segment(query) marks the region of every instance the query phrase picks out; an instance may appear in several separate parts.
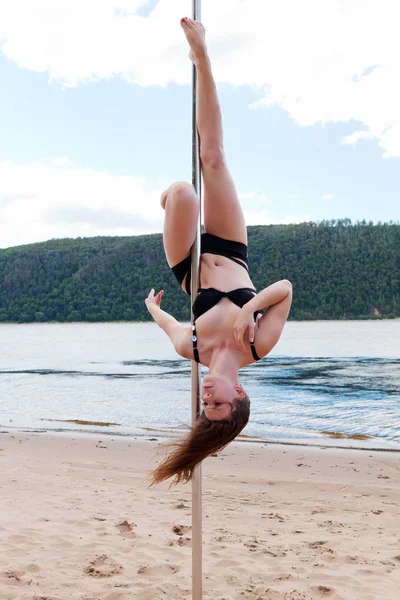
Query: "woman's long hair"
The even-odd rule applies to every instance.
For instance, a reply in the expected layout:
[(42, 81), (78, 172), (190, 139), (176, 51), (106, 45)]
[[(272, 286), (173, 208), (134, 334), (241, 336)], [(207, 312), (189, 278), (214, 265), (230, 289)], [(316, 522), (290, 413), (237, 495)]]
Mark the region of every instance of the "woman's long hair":
[(191, 480), (195, 467), (208, 456), (221, 450), (239, 434), (248, 422), (250, 413), (250, 398), (246, 395), (242, 398), (235, 398), (233, 411), (229, 420), (209, 420), (203, 412), (185, 437), (168, 445), (172, 449), (167, 457), (154, 471), (152, 475), (152, 485), (173, 477), (172, 485), (182, 482), (186, 483)]

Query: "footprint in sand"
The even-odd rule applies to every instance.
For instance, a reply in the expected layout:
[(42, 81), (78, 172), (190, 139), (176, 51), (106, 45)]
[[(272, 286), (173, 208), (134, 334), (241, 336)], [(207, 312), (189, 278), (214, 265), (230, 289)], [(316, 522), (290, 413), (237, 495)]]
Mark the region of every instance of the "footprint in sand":
[(146, 572), (148, 568), (146, 565), (142, 565), (138, 568), (137, 573), (138, 574), (142, 574), (146, 573)]
[(279, 521), (279, 522), (283, 522), (285, 521), (285, 517), (282, 516), (277, 513), (269, 513), (268, 516), (268, 518), (273, 519), (275, 519)]
[[(309, 548), (314, 549), (318, 549), (324, 546), (328, 542), (326, 541), (316, 541), (314, 542), (310, 542), (307, 544)], [(326, 548), (323, 549), (326, 550)]]
[(332, 520), (329, 520), (318, 523), (318, 527), (325, 528), (327, 528), (329, 532), (334, 533), (341, 533), (341, 529), (344, 528), (344, 524), (340, 522), (337, 522)]
[(137, 525), (133, 523), (130, 523), (126, 520), (124, 520), (116, 525), (116, 526), (123, 537), (130, 538), (135, 538), (136, 534), (133, 529)]
[[(146, 573), (148, 580), (152, 580), (161, 581), (169, 576), (177, 573), (181, 570), (181, 566), (174, 564), (159, 564), (155, 565), (143, 565), (138, 569), (137, 573), (140, 574)], [(165, 596), (165, 597), (169, 599), (169, 596)]]
[(0, 579), (6, 579), (7, 585), (16, 586), (29, 585), (33, 582), (24, 578), (26, 571), (9, 569), (8, 571), (0, 573)]
[(114, 576), (119, 574), (123, 571), (123, 567), (115, 562), (106, 555), (97, 556), (93, 561), (92, 560), (89, 564), (84, 570), (85, 574), (91, 577), (100, 578), (106, 578)]
[(190, 546), (191, 544), (191, 537), (185, 535), (191, 530), (191, 527), (189, 526), (180, 525), (176, 525), (172, 527), (172, 532), (179, 538), (175, 541), (171, 541), (169, 545), (172, 546), (176, 544), (180, 546)]
[(236, 534), (226, 529), (222, 528), (218, 528), (213, 530), (213, 533), (217, 534), (212, 537), (213, 542), (219, 543), (229, 542), (233, 542), (237, 541), (238, 537)]
[(311, 588), (314, 593), (319, 597), (323, 598), (332, 596), (335, 594), (335, 590), (326, 586), (322, 585), (318, 586), (315, 586)]
[(274, 581), (286, 581), (294, 577), (293, 576), (293, 575), (285, 573), (286, 574), (284, 574), (274, 577)]
[(175, 535), (182, 536), (189, 532), (191, 528), (190, 526), (178, 525), (176, 525), (172, 527), (172, 531)]
[(265, 554), (274, 558), (282, 558), (287, 556), (287, 552), (284, 549), (280, 548), (276, 548), (274, 547), (273, 549), (267, 548), (262, 549), (262, 554)]
[(292, 590), (291, 592), (285, 593), (285, 600), (310, 600), (308, 594), (307, 596), (301, 592), (300, 592), (296, 590)]
[(188, 505), (183, 502), (181, 502), (174, 506), (175, 509), (188, 509), (190, 508), (189, 505)]

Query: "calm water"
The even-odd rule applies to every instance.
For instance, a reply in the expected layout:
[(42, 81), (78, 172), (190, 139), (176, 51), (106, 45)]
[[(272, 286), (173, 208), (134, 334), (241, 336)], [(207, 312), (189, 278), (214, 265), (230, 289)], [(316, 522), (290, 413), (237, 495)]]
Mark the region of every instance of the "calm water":
[[(153, 323), (139, 324), (52, 324), (0, 325), (0, 424), (1, 428), (46, 429), (69, 429), (150, 435), (148, 428), (172, 430), (190, 421), (190, 362), (179, 358), (175, 353), (166, 335)], [(373, 440), (361, 442), (363, 446), (400, 448), (400, 320), (390, 321), (288, 323), (277, 347), (266, 359), (241, 371), (241, 380), (252, 400), (252, 418), (244, 433), (281, 440), (306, 440), (311, 443), (324, 442), (357, 445), (353, 442), (333, 441), (319, 432), (326, 431), (373, 436)], [(75, 419), (118, 423), (115, 427), (108, 429), (67, 424), (59, 421)]]

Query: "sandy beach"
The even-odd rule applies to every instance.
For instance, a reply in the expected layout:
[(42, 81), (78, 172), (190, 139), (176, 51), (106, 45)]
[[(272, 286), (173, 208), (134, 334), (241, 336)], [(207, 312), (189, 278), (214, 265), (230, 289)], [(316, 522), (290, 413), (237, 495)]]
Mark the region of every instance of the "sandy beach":
[[(217, 600), (303, 600), (324, 598), (354, 600), (398, 600), (400, 594), (400, 453), (247, 443), (234, 443), (222, 453), (205, 461), (203, 468), (203, 598)], [(137, 440), (105, 436), (67, 436), (63, 434), (19, 434), (3, 431), (0, 436), (1, 491), (0, 496), (0, 600), (126, 600), (191, 599), (191, 487), (183, 486), (169, 490), (167, 484), (148, 489), (147, 476), (160, 448), (160, 441), (154, 438)]]

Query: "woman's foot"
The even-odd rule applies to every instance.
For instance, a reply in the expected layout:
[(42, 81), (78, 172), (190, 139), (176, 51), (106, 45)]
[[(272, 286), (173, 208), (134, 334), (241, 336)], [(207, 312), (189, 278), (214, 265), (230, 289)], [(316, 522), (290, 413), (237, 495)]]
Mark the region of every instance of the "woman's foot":
[(181, 25), (183, 29), (190, 46), (191, 52), (190, 50), (189, 56), (193, 63), (199, 68), (200, 64), (208, 59), (205, 37), (205, 30), (203, 24), (190, 18), (183, 18), (181, 21)]

